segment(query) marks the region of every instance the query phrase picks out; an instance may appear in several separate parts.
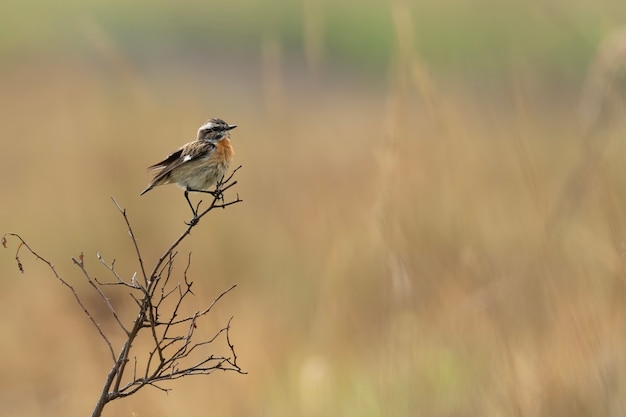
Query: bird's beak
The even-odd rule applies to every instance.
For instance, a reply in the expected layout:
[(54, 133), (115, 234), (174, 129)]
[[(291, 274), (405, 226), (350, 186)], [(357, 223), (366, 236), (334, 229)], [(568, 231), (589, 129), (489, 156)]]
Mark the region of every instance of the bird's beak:
[(231, 130), (237, 127), (237, 125), (229, 125), (228, 128), (228, 130)]

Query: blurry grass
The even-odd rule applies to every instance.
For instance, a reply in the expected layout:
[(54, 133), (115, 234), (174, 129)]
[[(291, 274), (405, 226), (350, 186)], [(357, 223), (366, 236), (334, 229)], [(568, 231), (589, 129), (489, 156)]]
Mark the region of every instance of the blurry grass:
[(626, 17), (620, 0), (604, 0), (596, 2), (530, 2), (514, 0), (498, 1), (491, 0), (459, 1), (446, 5), (431, 1), (361, 1), (357, 10), (352, 2), (314, 1), (317, 12), (311, 10), (309, 1), (268, 0), (261, 2), (239, 0), (226, 3), (215, 1), (189, 3), (182, 7), (177, 3), (165, 0), (157, 1), (112, 2), (93, 0), (87, 4), (73, 0), (53, 2), (22, 2), (11, 0), (4, 4), (0, 24), (0, 56), (19, 55), (24, 49), (39, 50), (59, 45), (85, 51), (84, 20), (93, 21), (103, 26), (133, 57), (170, 50), (210, 48), (254, 52), (258, 46), (258, 40), (269, 33), (277, 37), (290, 53), (299, 54), (307, 33), (303, 29), (312, 13), (322, 17), (322, 32), (328, 56), (334, 61), (358, 71), (379, 75), (386, 70), (394, 40), (390, 11), (397, 2), (406, 5), (407, 12), (416, 23), (415, 40), (432, 67), (440, 71), (463, 77), (497, 77), (510, 64), (512, 57), (521, 55), (558, 80), (564, 77), (574, 82), (582, 75), (580, 71), (592, 55), (595, 46), (606, 31), (623, 22)]
[[(326, 69), (324, 62), (332, 57), (332, 39), (318, 39), (339, 24), (325, 13), (309, 21), (309, 68), (292, 59), (283, 37), (267, 29), (252, 55), (207, 48), (200, 56), (188, 50), (136, 56), (103, 25), (87, 21), (93, 49), (87, 56), (63, 49), (29, 54), (4, 64), (0, 81), (0, 121), (3, 127), (1, 176), (3, 229), (20, 232), (36, 249), (50, 257), (60, 270), (72, 275), (69, 257), (83, 250), (97, 272), (95, 252), (118, 259), (119, 268), (130, 276), (135, 268), (123, 226), (108, 197), (114, 195), (128, 211), (147, 258), (153, 260), (176, 234), (189, 214), (179, 189), (166, 187), (140, 198), (138, 193), (149, 179), (144, 167), (194, 136), (198, 124), (214, 115), (241, 126), (233, 133), (238, 162), (245, 166), (238, 176), (243, 205), (214, 214), (182, 250), (194, 251), (192, 271), (200, 303), (234, 282), (240, 287), (222, 303), (212, 319), (216, 324), (235, 314), (233, 339), (248, 377), (218, 375), (181, 382), (168, 397), (157, 391), (115, 404), (110, 415), (273, 415), (470, 416), (527, 415), (563, 416), (620, 415), (624, 408), (624, 223), (621, 218), (626, 204), (620, 161), (624, 151), (617, 126), (603, 132), (609, 155), (574, 215), (562, 223), (563, 233), (547, 243), (544, 225), (570, 171), (585, 154), (576, 120), (578, 92), (558, 84), (525, 59), (506, 61), (513, 67), (493, 82), (449, 78), (433, 70), (423, 49), (424, 29), (403, 4), (383, 8), (389, 19), (391, 49), (379, 46), (388, 74), (388, 86)], [(75, 415), (88, 409), (105, 371), (106, 352), (68, 296), (40, 269), (24, 259), (27, 273), (19, 277), (10, 252), (4, 251), (1, 266), (3, 281), (0, 350), (11, 359), (0, 378), (7, 414)], [(360, 17), (372, 20), (378, 4)]]

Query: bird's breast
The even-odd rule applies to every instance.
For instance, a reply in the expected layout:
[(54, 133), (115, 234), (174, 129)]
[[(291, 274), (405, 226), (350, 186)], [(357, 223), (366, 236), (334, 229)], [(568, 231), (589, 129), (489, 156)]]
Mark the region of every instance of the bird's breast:
[(234, 156), (234, 150), (228, 138), (224, 138), (216, 143), (216, 146), (210, 157), (213, 162), (226, 165), (230, 163)]

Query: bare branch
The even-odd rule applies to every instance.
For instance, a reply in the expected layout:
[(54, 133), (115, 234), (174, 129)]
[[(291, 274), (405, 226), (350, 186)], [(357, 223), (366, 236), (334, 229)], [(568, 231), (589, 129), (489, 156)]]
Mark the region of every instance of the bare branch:
[(233, 321), (233, 317), (232, 315), (227, 324), (226, 331), (226, 340), (229, 347), (233, 355), (233, 363), (237, 368), (237, 357), (234, 346), (231, 342), (230, 339), (230, 326), (232, 319)]
[(15, 258), (17, 262), (20, 272), (24, 272), (23, 266), (19, 257), (21, 249), (24, 247), (38, 260), (46, 264), (53, 274), (61, 284), (70, 290), (75, 300), (96, 329), (109, 348), (110, 354), (115, 362), (115, 355), (112, 344), (92, 315), (83, 303), (73, 286), (71, 285), (60, 276), (51, 262), (41, 256), (30, 247), (23, 239), (20, 235), (13, 233), (6, 233), (2, 239), (2, 243), (6, 248), (7, 236), (14, 237), (20, 242), (16, 251)]
[(124, 280), (117, 272), (115, 269), (115, 259), (109, 264), (106, 262), (99, 252), (96, 255), (101, 264), (105, 266), (112, 274), (115, 278), (117, 282), (103, 282), (99, 281), (96, 277), (93, 278), (96, 283), (101, 286), (114, 285), (122, 285), (128, 287), (132, 289), (138, 289), (140, 288), (139, 284), (136, 280), (136, 272), (131, 278), (131, 282), (129, 283)]
[[(209, 306), (199, 313), (198, 312), (198, 317), (204, 316), (211, 311), (214, 306), (220, 299), (237, 286), (236, 284), (232, 285), (232, 286), (225, 290), (214, 299)], [(171, 325), (175, 325), (188, 322), (194, 318), (192, 317), (187, 317), (177, 321), (173, 321), (167, 324)]]
[[(181, 313), (195, 294), (192, 290), (193, 282), (189, 277), (191, 265), (191, 253), (189, 253), (181, 276), (177, 272), (174, 264), (177, 257), (177, 247), (209, 212), (217, 208), (225, 208), (242, 201), (237, 193), (235, 200), (225, 200), (225, 193), (237, 184), (233, 179), (238, 167), (226, 178), (219, 181), (214, 192), (212, 201), (189, 222), (178, 237), (171, 243), (153, 265), (149, 274), (146, 270), (140, 248), (126, 211), (113, 197), (112, 200), (123, 218), (134, 249), (143, 281), (137, 279), (137, 272), (132, 273), (130, 281), (122, 278), (127, 275), (118, 270), (114, 259), (109, 263), (97, 252), (97, 259), (113, 277), (110, 282), (100, 281), (89, 272), (82, 253), (71, 261), (78, 267), (89, 284), (98, 294), (127, 338), (117, 355), (110, 340), (83, 302), (74, 287), (58, 274), (53, 264), (39, 255), (18, 234), (8, 233), (3, 236), (0, 242), (6, 249), (9, 238), (14, 237), (19, 241), (15, 254), (18, 269), (23, 273), (24, 269), (20, 256), (23, 248), (30, 252), (35, 258), (46, 264), (56, 278), (68, 289), (107, 345), (114, 364), (107, 375), (91, 417), (100, 417), (106, 404), (116, 399), (129, 396), (146, 386), (151, 386), (165, 392), (170, 391), (160, 383), (192, 375), (207, 375), (217, 370), (245, 373), (237, 364), (237, 357), (229, 334), (232, 316), (226, 326), (209, 335), (201, 336), (197, 323), (210, 312), (219, 300), (237, 286), (233, 285), (216, 296), (209, 305), (189, 315)], [(134, 302), (137, 313), (131, 323), (125, 325), (105, 291), (109, 286), (122, 286), (130, 289), (129, 295)], [(211, 353), (211, 345), (224, 337), (231, 357)], [(148, 335), (150, 346), (144, 353), (131, 352), (140, 334)], [(132, 359), (132, 371), (126, 372), (126, 367)]]
[(85, 268), (84, 263), (84, 257), (82, 251), (79, 256), (79, 260), (72, 258), (73, 263), (78, 266), (83, 273), (88, 282), (96, 291), (100, 296), (104, 302), (118, 324), (127, 336), (129, 332), (125, 327), (121, 321), (115, 309), (110, 302), (109, 298), (104, 293), (102, 289), (96, 284), (89, 274)]
[(127, 229), (133, 243), (138, 260), (144, 279), (144, 284), (147, 285), (147, 279), (143, 261), (140, 250), (139, 249), (138, 244), (128, 218), (126, 214), (126, 210), (121, 208), (121, 207), (113, 197), (110, 197), (122, 215), (124, 219), (127, 226)]

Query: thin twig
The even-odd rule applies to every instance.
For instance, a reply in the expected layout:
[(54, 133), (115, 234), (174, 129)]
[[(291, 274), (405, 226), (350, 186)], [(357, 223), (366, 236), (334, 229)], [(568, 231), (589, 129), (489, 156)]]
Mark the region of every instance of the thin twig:
[(115, 309), (110, 302), (109, 298), (104, 293), (102, 289), (96, 284), (89, 274), (85, 268), (84, 263), (84, 258), (83, 253), (80, 253), (79, 260), (72, 258), (73, 263), (78, 266), (83, 273), (88, 282), (98, 293), (104, 302), (118, 324), (123, 331), (128, 336), (129, 332), (123, 324), (120, 319)]
[(142, 256), (138, 246), (138, 244), (128, 218), (126, 214), (126, 210), (121, 208), (121, 207), (113, 197), (111, 198), (115, 205), (121, 213), (127, 226), (127, 229), (133, 243), (138, 260), (144, 279), (144, 284), (147, 285), (147, 279), (145, 270)]
[(63, 285), (70, 290), (75, 300), (79, 305), (85, 314), (94, 326), (103, 340), (104, 340), (108, 347), (113, 360), (115, 361), (115, 355), (113, 347), (110, 341), (92, 315), (83, 303), (73, 286), (71, 285), (60, 276), (51, 262), (41, 256), (31, 248), (29, 244), (19, 235), (14, 233), (6, 233), (2, 239), (3, 246), (6, 246), (7, 239), (5, 238), (8, 236), (14, 237), (20, 241), (15, 256), (18, 266), (18, 268), (23, 274), (24, 270), (19, 255), (22, 247), (24, 247), (38, 260), (46, 264), (53, 274), (59, 281)]

